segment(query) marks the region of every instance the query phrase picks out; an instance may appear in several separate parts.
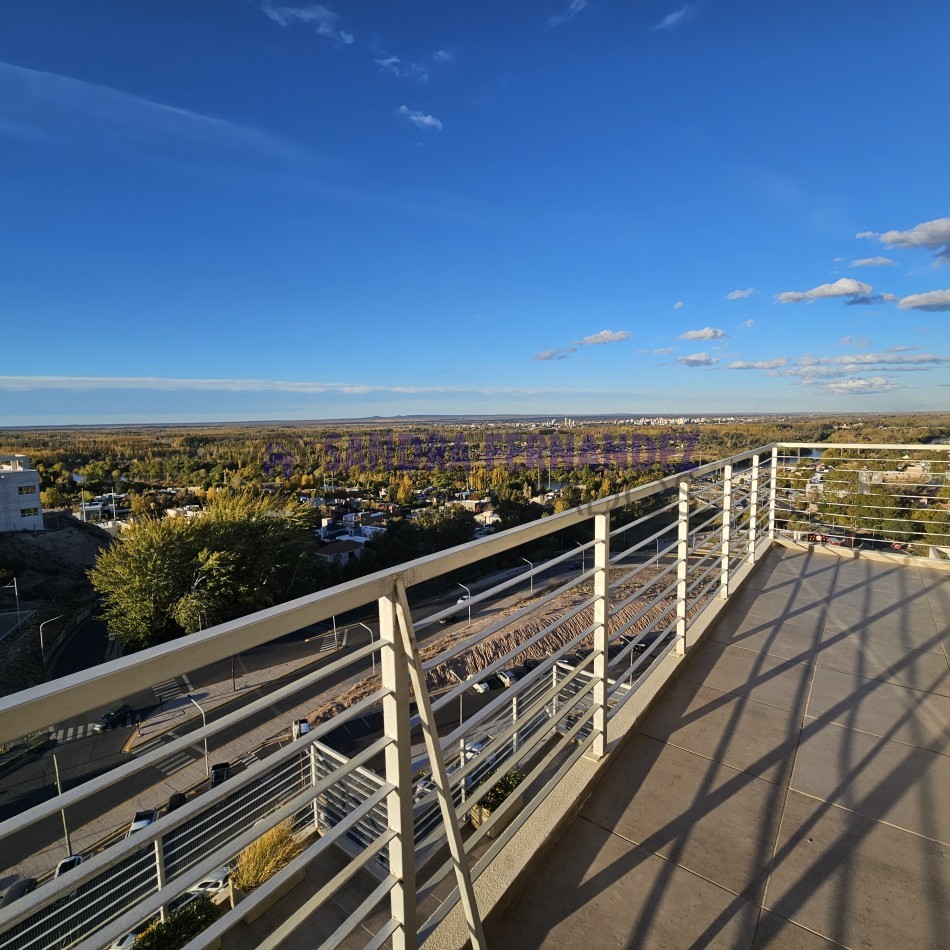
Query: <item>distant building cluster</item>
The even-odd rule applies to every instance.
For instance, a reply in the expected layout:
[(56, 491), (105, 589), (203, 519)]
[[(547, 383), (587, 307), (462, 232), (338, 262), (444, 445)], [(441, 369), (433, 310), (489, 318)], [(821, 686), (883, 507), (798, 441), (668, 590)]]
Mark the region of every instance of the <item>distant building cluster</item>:
[(24, 455), (0, 455), (0, 532), (43, 530), (44, 526), (39, 484), (39, 472), (30, 468), (29, 458)]

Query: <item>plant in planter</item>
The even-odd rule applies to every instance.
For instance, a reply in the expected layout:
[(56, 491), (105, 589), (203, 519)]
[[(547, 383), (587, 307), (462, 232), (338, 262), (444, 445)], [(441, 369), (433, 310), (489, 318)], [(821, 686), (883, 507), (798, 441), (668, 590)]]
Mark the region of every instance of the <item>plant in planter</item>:
[(135, 950), (179, 950), (200, 934), (220, 916), (221, 911), (207, 895), (200, 895), (179, 910), (172, 911), (164, 922), (155, 922), (139, 935), (134, 944)]
[(239, 855), (236, 866), (231, 875), (231, 881), (235, 887), (243, 891), (251, 891), (262, 884), (301, 852), (301, 845), (293, 834), (289, 819), (271, 829), (244, 849)]
[[(523, 805), (523, 795), (516, 791), (525, 778), (525, 774), (517, 770), (510, 770), (502, 776), (471, 810), (471, 821), (475, 828), (486, 822), (493, 813), (498, 812), (498, 816), (487, 835), (493, 838), (501, 834)], [(484, 784), (494, 775), (494, 771), (487, 773), (480, 784)]]

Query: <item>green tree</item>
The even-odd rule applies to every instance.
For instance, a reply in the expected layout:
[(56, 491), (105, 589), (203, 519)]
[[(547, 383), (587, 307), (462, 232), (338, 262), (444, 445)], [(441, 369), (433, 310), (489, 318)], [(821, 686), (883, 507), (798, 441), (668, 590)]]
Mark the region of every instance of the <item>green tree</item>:
[(145, 647), (273, 605), (312, 588), (315, 575), (313, 526), (315, 515), (311, 507), (276, 497), (218, 493), (200, 518), (144, 519), (135, 523), (120, 536), (120, 542), (101, 553), (89, 577), (103, 600), (103, 614), (111, 633), (134, 647)]

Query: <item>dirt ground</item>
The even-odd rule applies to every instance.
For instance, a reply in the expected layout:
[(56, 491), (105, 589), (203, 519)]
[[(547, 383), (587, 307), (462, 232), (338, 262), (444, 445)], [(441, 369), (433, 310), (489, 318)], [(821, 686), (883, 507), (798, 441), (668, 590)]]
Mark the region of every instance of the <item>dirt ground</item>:
[[(471, 627), (463, 627), (426, 645), (422, 650), (423, 660), (439, 654), (460, 641), (469, 641), (469, 646), (456, 656), (427, 672), (427, 683), (431, 693), (436, 693), (457, 682), (456, 675), (463, 680), (473, 677), (500, 657), (516, 649), (592, 595), (591, 585), (587, 584), (573, 589), (536, 608), (520, 619), (492, 633), (485, 632), (503, 620), (525, 609), (525, 601), (503, 611), (494, 611), (486, 617), (475, 619)], [(610, 622), (611, 635), (634, 617), (676, 577), (670, 573), (657, 582), (652, 581), (659, 571), (654, 567), (639, 572), (635, 578), (611, 593), (611, 602), (616, 603), (632, 595), (649, 582), (648, 586)], [(593, 623), (593, 608), (588, 607), (552, 629), (535, 643), (520, 650), (509, 662), (508, 666), (517, 666), (532, 658), (541, 659), (568, 643)], [(349, 707), (379, 687), (379, 677), (369, 676), (352, 685), (330, 702), (324, 704), (313, 711), (310, 718), (314, 722), (327, 719)], [(647, 629), (664, 614), (668, 614), (657, 627), (662, 630), (672, 622), (675, 597), (671, 593), (633, 622), (626, 632), (634, 634)], [(611, 583), (616, 583), (630, 572), (630, 568), (611, 570)], [(592, 638), (588, 636), (580, 642), (579, 647), (590, 647)], [(535, 602), (542, 598), (543, 592), (535, 596)]]
[[(110, 536), (94, 525), (81, 522), (66, 513), (44, 513), (45, 531), (35, 533), (19, 532), (0, 535), (0, 585), (16, 578), (21, 612), (36, 611), (19, 630), (0, 641), (0, 695), (6, 695), (43, 681), (44, 673), (39, 644), (39, 623), (61, 615), (70, 620), (86, 617), (95, 603), (95, 595), (86, 573), (94, 564), (98, 552), (112, 541)], [(44, 632), (48, 645), (53, 644), (64, 628), (58, 623), (48, 625)], [(4, 609), (15, 609), (15, 602), (12, 589), (6, 589), (1, 603)]]

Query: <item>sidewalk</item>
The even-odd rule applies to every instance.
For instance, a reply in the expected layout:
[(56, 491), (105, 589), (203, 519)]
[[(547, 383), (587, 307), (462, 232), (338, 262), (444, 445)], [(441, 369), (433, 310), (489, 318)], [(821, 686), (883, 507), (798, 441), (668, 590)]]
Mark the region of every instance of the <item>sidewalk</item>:
[[(69, 827), (73, 853), (89, 856), (107, 846), (125, 833), (135, 811), (163, 807), (173, 792), (191, 793), (207, 780), (203, 743), (198, 739), (191, 748), (198, 754), (194, 760), (128, 802), (114, 808), (78, 828)], [(332, 649), (298, 660), (239, 676), (236, 690), (232, 690), (230, 679), (196, 690), (193, 694), (207, 713), (244, 697), (249, 701), (258, 687), (322, 662), (340, 651)], [(257, 753), (266, 745), (283, 737), (290, 741), (291, 722), (296, 718), (305, 718), (313, 706), (312, 698), (299, 708), (290, 710), (278, 721), (271, 719), (256, 729), (248, 731), (239, 739), (218, 747), (212, 747), (210, 759), (249, 764), (258, 758)], [(132, 733), (124, 748), (127, 753), (150, 751), (160, 743), (164, 734), (201, 716), (199, 710), (183, 695), (167, 703), (153, 715), (144, 719)], [(0, 878), (13, 872), (26, 876), (41, 877), (50, 873), (66, 852), (62, 838), (58, 838), (45, 848), (36, 851), (23, 861), (0, 872)]]

